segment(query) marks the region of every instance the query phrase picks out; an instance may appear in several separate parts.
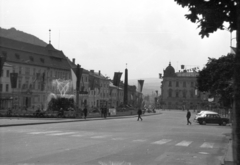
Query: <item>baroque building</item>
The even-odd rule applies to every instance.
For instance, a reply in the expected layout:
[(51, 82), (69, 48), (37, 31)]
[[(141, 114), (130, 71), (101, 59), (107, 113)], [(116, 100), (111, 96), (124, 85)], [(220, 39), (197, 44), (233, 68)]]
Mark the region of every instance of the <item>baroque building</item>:
[[(51, 43), (44, 47), (10, 39), (2, 37), (0, 37), (0, 55), (6, 57), (6, 63), (13, 67), (10, 72), (18, 73), (17, 83), (17, 87), (12, 90), (9, 83), (9, 89), (12, 93), (13, 99), (13, 103), (12, 107), (18, 109), (38, 109), (36, 108), (47, 109), (47, 101), (49, 93), (53, 90), (52, 80), (57, 79), (62, 79), (64, 80), (71, 79), (70, 65), (69, 64), (66, 57), (63, 52), (54, 48)], [(4, 84), (6, 81), (4, 79)]]
[(164, 109), (199, 109), (199, 108), (204, 100), (203, 99), (203, 94), (196, 89), (198, 72), (192, 71), (194, 72), (188, 72), (185, 70), (181, 72), (175, 72), (175, 69), (171, 66), (170, 62), (169, 65), (164, 71), (163, 76), (163, 80), (161, 85), (161, 89), (160, 104)]

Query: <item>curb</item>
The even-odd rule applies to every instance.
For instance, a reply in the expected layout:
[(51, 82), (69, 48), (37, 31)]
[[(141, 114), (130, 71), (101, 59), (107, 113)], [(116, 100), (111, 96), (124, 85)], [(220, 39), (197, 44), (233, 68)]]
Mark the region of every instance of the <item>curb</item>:
[(227, 145), (226, 151), (223, 157), (223, 160), (222, 165), (233, 165), (234, 163), (233, 159), (232, 144), (232, 139), (231, 134), (227, 135), (226, 135), (229, 141)]
[[(89, 117), (86, 119), (81, 118), (77, 119), (78, 118), (74, 119), (71, 119), (67, 121), (63, 121), (67, 119), (61, 119), (61, 121), (51, 121), (30, 123), (24, 123), (8, 124), (0, 125), (0, 127), (4, 127), (19, 126), (33, 125), (48, 124), (64, 123), (77, 122), (87, 121), (102, 120), (109, 120), (114, 119), (129, 118), (133, 118), (138, 116), (136, 115), (120, 115), (116, 116), (111, 116), (106, 118), (98, 117)], [(150, 116), (162, 114), (161, 111), (160, 113), (148, 114), (142, 115), (145, 116)], [(53, 118), (53, 120), (55, 119), (57, 118)], [(59, 118), (58, 120), (60, 120)]]

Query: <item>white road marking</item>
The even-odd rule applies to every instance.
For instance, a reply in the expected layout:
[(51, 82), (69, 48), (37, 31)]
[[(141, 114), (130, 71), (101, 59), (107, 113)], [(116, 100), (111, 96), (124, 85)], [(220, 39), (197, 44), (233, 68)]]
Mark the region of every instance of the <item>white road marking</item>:
[(143, 142), (147, 140), (145, 139), (135, 139), (137, 140), (133, 140), (133, 142)]
[(78, 132), (64, 132), (62, 133), (49, 134), (46, 135), (49, 135), (54, 136), (67, 135), (72, 134), (76, 134)]
[(96, 136), (90, 137), (96, 139), (100, 138), (104, 138), (108, 136), (104, 135), (102, 136)]
[(77, 137), (82, 137), (87, 135), (75, 134), (77, 135), (72, 135), (70, 136)]
[(112, 140), (123, 140), (127, 138), (117, 137), (119, 138), (112, 138)]
[(162, 140), (151, 143), (154, 144), (159, 144), (159, 145), (167, 143), (171, 141), (171, 139), (162, 139)]
[(27, 134), (34, 134), (32, 135), (37, 134), (46, 134), (51, 133), (62, 132), (60, 131), (47, 131), (43, 132), (31, 132)]
[(211, 143), (205, 142), (199, 147), (204, 148), (213, 148), (214, 143)]
[(185, 146), (185, 147), (189, 146), (192, 142), (193, 141), (183, 141), (181, 142), (176, 144), (176, 146)]

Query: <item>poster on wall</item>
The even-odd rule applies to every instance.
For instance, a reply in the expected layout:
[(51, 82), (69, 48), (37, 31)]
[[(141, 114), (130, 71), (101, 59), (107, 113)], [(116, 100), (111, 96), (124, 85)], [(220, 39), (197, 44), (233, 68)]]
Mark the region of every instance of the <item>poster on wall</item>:
[(116, 109), (114, 108), (109, 108), (109, 112), (111, 116), (114, 115), (116, 115)]

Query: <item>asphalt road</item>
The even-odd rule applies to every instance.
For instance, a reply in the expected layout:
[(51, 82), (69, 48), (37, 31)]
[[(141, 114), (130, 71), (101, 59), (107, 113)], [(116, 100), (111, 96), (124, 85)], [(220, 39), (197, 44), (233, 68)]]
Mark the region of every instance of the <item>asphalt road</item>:
[[(227, 146), (227, 140), (225, 134), (230, 133), (232, 129), (228, 126), (208, 125), (200, 125), (196, 123), (192, 123), (192, 125), (186, 125), (186, 112), (180, 111), (162, 111), (162, 114), (151, 116), (143, 116), (143, 121), (136, 121), (137, 118), (126, 118), (106, 120), (87, 120), (83, 122), (60, 123), (39, 125), (4, 127), (0, 127), (0, 164), (18, 164), (22, 165), (47, 164), (55, 165), (59, 164), (96, 165), (211, 165), (220, 164)], [(194, 115), (192, 112), (192, 119)]]

